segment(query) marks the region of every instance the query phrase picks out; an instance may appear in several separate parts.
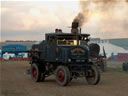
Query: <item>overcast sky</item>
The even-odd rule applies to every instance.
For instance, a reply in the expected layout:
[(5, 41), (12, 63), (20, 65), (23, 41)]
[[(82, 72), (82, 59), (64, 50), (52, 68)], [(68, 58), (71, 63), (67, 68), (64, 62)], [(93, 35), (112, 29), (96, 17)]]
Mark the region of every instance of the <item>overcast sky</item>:
[[(79, 0), (71, 0), (73, 1), (67, 0), (56, 1), (54, 0), (27, 0), (23, 1), (19, 0), (2, 0), (1, 3), (1, 13), (0, 11), (1, 17), (1, 39), (2, 41), (9, 40), (40, 40), (44, 39), (44, 35), (45, 33), (54, 32), (55, 28), (60, 28), (65, 32), (70, 32), (70, 28), (67, 27), (71, 26), (71, 24), (75, 16), (81, 11), (80, 7)], [(107, 22), (107, 26), (107, 30), (98, 30), (102, 28), (96, 25), (99, 23), (94, 19), (92, 19), (88, 22), (82, 27), (83, 33), (90, 33), (94, 39), (95, 38), (99, 37), (100, 38), (128, 38), (128, 19), (120, 19), (120, 23), (114, 20), (111, 22)], [(128, 8), (127, 6), (127, 10), (124, 11), (124, 14), (128, 16)], [(119, 23), (118, 26), (114, 26), (115, 22), (116, 23)], [(122, 26), (122, 22), (124, 27), (118, 28), (116, 27), (121, 26)], [(113, 26), (115, 28), (111, 30), (110, 30)], [(122, 28), (123, 28), (123, 32), (122, 33)], [(104, 25), (105, 27), (105, 22)], [(109, 26), (108, 23), (110, 24)]]

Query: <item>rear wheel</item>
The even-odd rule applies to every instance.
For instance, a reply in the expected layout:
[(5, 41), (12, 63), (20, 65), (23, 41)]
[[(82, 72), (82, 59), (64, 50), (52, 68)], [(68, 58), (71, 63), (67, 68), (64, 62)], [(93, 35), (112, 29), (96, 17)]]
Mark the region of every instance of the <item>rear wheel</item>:
[(87, 70), (86, 75), (86, 79), (89, 84), (94, 85), (98, 84), (100, 80), (100, 73), (97, 67), (93, 65), (92, 65), (90, 69)]
[(63, 86), (65, 86), (69, 83), (70, 79), (70, 72), (68, 68), (69, 67), (63, 66), (58, 66), (55, 73), (56, 77), (56, 83), (57, 81), (58, 85)]
[(107, 62), (104, 60), (103, 59), (100, 65), (100, 69), (101, 67), (102, 72), (106, 72), (107, 70)]
[(33, 65), (32, 63), (31, 70), (31, 74), (32, 80), (36, 82), (43, 81), (45, 79), (45, 75), (42, 73), (41, 72), (41, 71), (38, 65), (34, 63)]

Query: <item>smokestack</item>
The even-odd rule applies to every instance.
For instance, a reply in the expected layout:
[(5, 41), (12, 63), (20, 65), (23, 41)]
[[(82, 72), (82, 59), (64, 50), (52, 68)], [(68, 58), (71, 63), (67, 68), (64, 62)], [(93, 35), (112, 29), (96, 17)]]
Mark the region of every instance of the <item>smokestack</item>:
[(72, 26), (71, 33), (78, 34), (78, 30), (79, 24), (77, 21), (73, 21), (72, 24)]
[(81, 13), (79, 13), (75, 18), (72, 23), (72, 27), (71, 32), (76, 34), (80, 34), (81, 33), (80, 30), (81, 32), (80, 27), (84, 24), (85, 20), (85, 16)]

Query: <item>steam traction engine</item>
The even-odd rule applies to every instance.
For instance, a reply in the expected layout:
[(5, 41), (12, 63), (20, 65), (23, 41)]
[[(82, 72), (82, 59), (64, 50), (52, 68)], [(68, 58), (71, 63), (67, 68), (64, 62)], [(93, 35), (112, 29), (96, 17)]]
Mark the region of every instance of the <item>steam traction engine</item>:
[[(89, 53), (91, 53), (88, 44), (88, 40), (89, 42), (88, 36), (91, 36), (88, 34), (81, 34), (81, 33), (78, 29), (78, 24), (77, 22), (73, 22), (72, 25), (71, 33), (64, 33), (60, 32), (54, 33), (50, 33), (45, 35), (45, 40), (38, 44), (33, 45), (31, 50), (29, 52), (29, 56), (31, 67), (31, 75), (32, 79), (36, 82), (42, 81), (47, 77), (54, 74), (55, 76), (56, 82), (61, 86), (65, 86), (74, 78), (84, 76), (89, 84), (96, 85), (100, 80), (100, 73), (95, 63), (90, 60), (90, 56)], [(94, 53), (97, 55), (100, 53), (96, 52)], [(96, 47), (92, 45), (92, 49)]]

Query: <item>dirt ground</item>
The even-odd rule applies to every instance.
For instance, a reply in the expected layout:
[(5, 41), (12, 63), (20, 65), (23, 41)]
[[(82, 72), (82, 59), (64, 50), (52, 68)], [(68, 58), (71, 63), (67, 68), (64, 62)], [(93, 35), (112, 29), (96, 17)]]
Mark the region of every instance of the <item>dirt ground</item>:
[(72, 80), (72, 81), (69, 85), (65, 87), (61, 87), (56, 84), (54, 76), (52, 76), (48, 78), (46, 78), (45, 82), (36, 83), (31, 80), (30, 76), (25, 74), (26, 69), (28, 69), (30, 65), (29, 65), (27, 61), (1, 61), (0, 64), (0, 96), (128, 96), (128, 73), (122, 72), (109, 72), (101, 73), (101, 80), (99, 84), (97, 85), (88, 85), (85, 79), (86, 78), (75, 79), (77, 80)]

